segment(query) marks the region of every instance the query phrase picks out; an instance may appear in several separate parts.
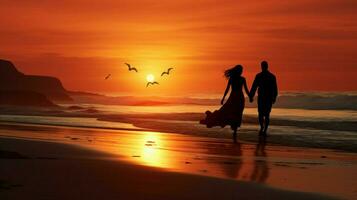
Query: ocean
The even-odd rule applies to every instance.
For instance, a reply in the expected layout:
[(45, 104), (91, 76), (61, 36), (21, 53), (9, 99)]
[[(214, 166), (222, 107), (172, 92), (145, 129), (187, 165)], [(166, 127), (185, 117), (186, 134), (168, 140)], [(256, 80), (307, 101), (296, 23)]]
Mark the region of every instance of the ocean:
[[(59, 112), (54, 112), (54, 114), (47, 114), (51, 112), (35, 112), (23, 114), (18, 114), (4, 113), (0, 115), (0, 121), (8, 123), (21, 123), (79, 127), (132, 130), (146, 130), (170, 133), (175, 133), (186, 134), (209, 137), (226, 138), (231, 138), (231, 131), (229, 127), (222, 128), (218, 127), (214, 128), (207, 128), (203, 125), (199, 124), (199, 120), (203, 118), (205, 110), (213, 110), (219, 109), (220, 105), (212, 105), (219, 99), (202, 100), (203, 103), (200, 104), (199, 98), (195, 98), (195, 103), (174, 103), (162, 105), (148, 106), (126, 105), (114, 105), (89, 103), (59, 104), (63, 109)], [(336, 95), (328, 95), (324, 93), (318, 96), (302, 94), (285, 94), (285, 102), (287, 95), (295, 99), (305, 95), (306, 99), (299, 105), (292, 108), (284, 108), (281, 102), (272, 110), (271, 117), (271, 125), (269, 131), (269, 142), (278, 145), (299, 146), (321, 148), (327, 148), (339, 150), (357, 152), (357, 110), (353, 104), (348, 103), (351, 108), (337, 109), (334, 103), (341, 103), (349, 98), (356, 99), (355, 93), (349, 94), (344, 93)], [(257, 134), (259, 127), (257, 123), (257, 110), (252, 104), (248, 104), (244, 111), (243, 124), (239, 131), (239, 139), (254, 143), (257, 139)], [(311, 105), (304, 106), (309, 101), (315, 100), (312, 104), (317, 105), (316, 100), (323, 101), (325, 109), (311, 109)], [(72, 106), (78, 106), (82, 109), (65, 109)], [(325, 108), (331, 103), (330, 109)]]

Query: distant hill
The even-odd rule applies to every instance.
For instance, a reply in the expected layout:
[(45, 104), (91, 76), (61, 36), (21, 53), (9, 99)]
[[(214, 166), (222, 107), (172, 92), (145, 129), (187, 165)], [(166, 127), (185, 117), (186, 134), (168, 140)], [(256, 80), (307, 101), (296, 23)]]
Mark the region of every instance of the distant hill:
[(46, 107), (56, 107), (58, 106), (53, 103), (44, 95), (36, 92), (30, 91), (13, 90), (11, 91), (0, 91), (0, 106), (25, 106)]
[(5, 60), (0, 60), (0, 91), (27, 91), (42, 94), (50, 100), (55, 101), (72, 101), (71, 97), (67, 93), (59, 79), (54, 77), (44, 76), (26, 75), (18, 71), (12, 62)]

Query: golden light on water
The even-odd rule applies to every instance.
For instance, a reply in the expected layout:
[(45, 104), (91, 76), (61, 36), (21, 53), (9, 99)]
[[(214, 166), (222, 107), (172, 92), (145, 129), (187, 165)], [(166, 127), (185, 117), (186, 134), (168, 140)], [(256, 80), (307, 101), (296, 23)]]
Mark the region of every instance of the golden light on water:
[(158, 150), (159, 146), (163, 145), (159, 135), (157, 133), (153, 132), (145, 132), (145, 134), (143, 137), (143, 142), (141, 151), (142, 159), (143, 162), (150, 166), (161, 167), (167, 167), (167, 163), (169, 159), (169, 155), (165, 155), (165, 151), (159, 149)]

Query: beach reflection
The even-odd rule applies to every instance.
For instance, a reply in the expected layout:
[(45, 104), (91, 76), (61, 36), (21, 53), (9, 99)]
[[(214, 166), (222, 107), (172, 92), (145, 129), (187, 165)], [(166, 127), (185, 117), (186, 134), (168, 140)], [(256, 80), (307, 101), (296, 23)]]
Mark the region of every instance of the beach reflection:
[(150, 166), (161, 167), (167, 167), (167, 166), (169, 162), (169, 158), (165, 152), (165, 151), (158, 149), (160, 146), (164, 145), (165, 142), (161, 140), (160, 135), (154, 132), (145, 132), (143, 135), (139, 148), (141, 148), (141, 155), (142, 157), (141, 161)]
[(266, 160), (263, 160), (268, 156), (265, 150), (266, 144), (266, 138), (264, 137), (260, 137), (255, 150), (255, 155), (254, 168), (252, 172), (250, 180), (253, 181), (262, 183), (266, 181), (269, 175), (269, 170), (268, 165)]
[[(131, 161), (141, 165), (163, 168), (168, 170), (186, 172), (210, 175), (248, 181), (253, 181), (263, 183), (269, 178), (269, 169), (267, 161), (268, 155), (265, 150), (266, 144), (265, 138), (260, 138), (256, 145), (239, 143), (234, 144), (227, 140), (198, 139), (190, 137), (188, 141), (184, 136), (178, 136), (174, 134), (167, 134), (152, 132), (142, 132), (132, 137), (137, 137), (139, 140), (131, 140), (135, 150), (133, 155), (128, 155)], [(120, 152), (125, 152), (125, 149), (121, 149)], [(117, 148), (121, 148), (120, 144)], [(124, 142), (130, 142), (128, 140)]]
[[(73, 128), (34, 125), (0, 124), (1, 137), (5, 137), (66, 143), (104, 152), (107, 154), (98, 154), (98, 159), (111, 159), (130, 162), (131, 164), (154, 167), (164, 170), (233, 179), (261, 183), (284, 188), (311, 192), (316, 191), (327, 193), (346, 193), (346, 189), (352, 192), (354, 183), (351, 177), (355, 177), (356, 158), (355, 154), (316, 149), (267, 145), (265, 138), (260, 138), (256, 141), (237, 144), (233, 144), (231, 140), (168, 133), (136, 131), (121, 131), (97, 129)], [(93, 159), (93, 154), (66, 155), (63, 159), (70, 158)], [(326, 189), (326, 184), (337, 180), (349, 180), (349, 186), (343, 185), (334, 185)], [(309, 185), (303, 184), (307, 182), (311, 183)], [(320, 181), (322, 176), (325, 181)]]
[(236, 144), (226, 143), (210, 143), (202, 145), (202, 149), (207, 149), (209, 155), (215, 155), (218, 157), (211, 157), (206, 159), (206, 164), (212, 174), (229, 178), (248, 181), (253, 181), (263, 183), (266, 181), (269, 176), (269, 169), (267, 159), (268, 155), (265, 150), (266, 144), (266, 139), (263, 137), (256, 142), (258, 143), (254, 146), (240, 143)]
[[(230, 140), (221, 139), (196, 137), (167, 133), (144, 131), (112, 131), (88, 129), (59, 128), (46, 126), (26, 125), (14, 127), (10, 126), (3, 126), (2, 135), (43, 140), (57, 141), (79, 145), (95, 149), (106, 152), (114, 153), (120, 159), (127, 160), (136, 164), (153, 167), (158, 167), (167, 170), (201, 174), (235, 179), (249, 181), (253, 181), (265, 183), (269, 176), (269, 164), (267, 160), (268, 155), (265, 150), (266, 144), (266, 140), (261, 138), (256, 144), (239, 143), (234, 145)], [(8, 128), (12, 131), (3, 130)]]
[[(146, 131), (120, 139), (122, 142), (118, 143), (117, 146), (118, 152), (127, 153), (129, 160), (141, 165), (163, 168), (167, 170), (174, 171), (188, 172), (192, 173), (207, 174), (232, 178), (237, 178), (237, 174), (242, 163), (239, 160), (242, 154), (241, 145), (233, 144), (231, 142), (225, 141), (224, 142), (209, 138), (202, 140), (202, 138), (190, 137), (174, 134), (167, 134), (155, 132), (150, 132)], [(129, 150), (127, 145), (132, 146)], [(124, 147), (123, 143), (127, 143)]]

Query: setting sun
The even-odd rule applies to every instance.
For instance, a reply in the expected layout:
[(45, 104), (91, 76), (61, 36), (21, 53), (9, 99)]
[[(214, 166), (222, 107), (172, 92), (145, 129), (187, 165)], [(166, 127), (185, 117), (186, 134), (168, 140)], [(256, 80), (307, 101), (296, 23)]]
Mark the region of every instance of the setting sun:
[(146, 80), (149, 82), (153, 82), (155, 78), (152, 74), (148, 74), (146, 77)]

